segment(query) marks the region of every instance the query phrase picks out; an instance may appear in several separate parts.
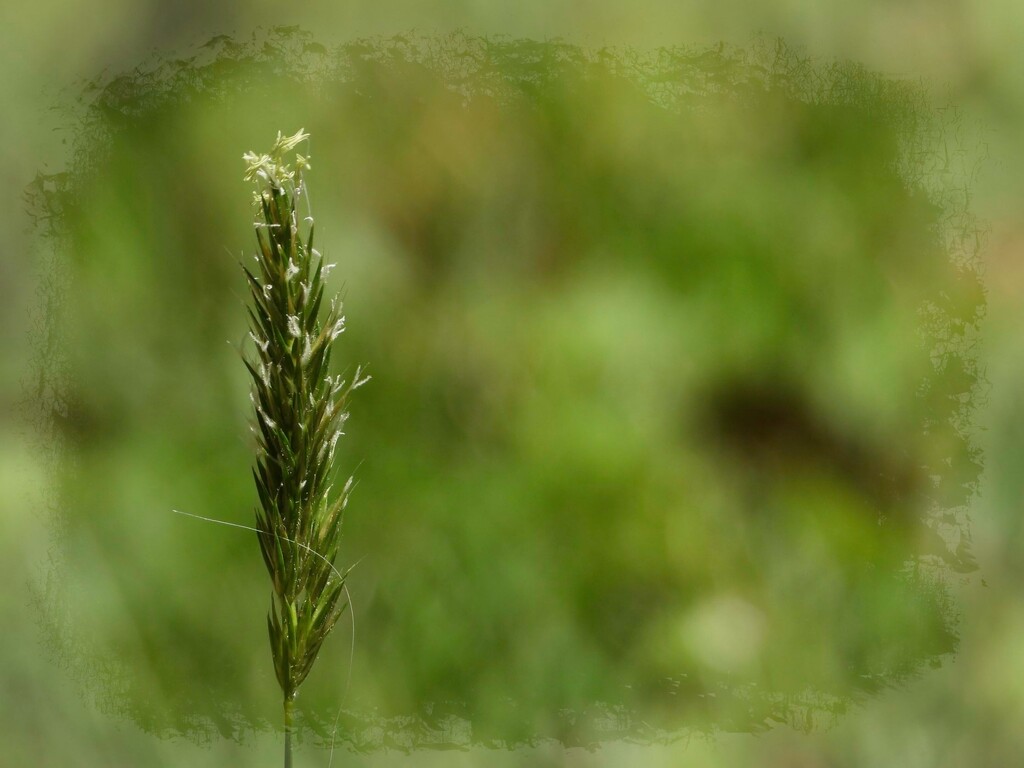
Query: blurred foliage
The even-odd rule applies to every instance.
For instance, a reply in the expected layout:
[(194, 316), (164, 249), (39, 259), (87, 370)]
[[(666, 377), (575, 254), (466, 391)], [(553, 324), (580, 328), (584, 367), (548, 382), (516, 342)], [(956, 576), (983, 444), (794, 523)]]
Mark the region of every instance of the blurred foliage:
[(334, 358), (339, 371), (369, 360), (375, 381), (359, 394), (340, 454), (344, 476), (361, 461), (343, 558), (361, 562), (351, 578), (357, 630), (350, 688), (347, 638), (341, 629), (302, 696), (308, 725), (326, 740), (342, 695), (341, 737), (357, 748), (528, 744), (550, 737), (570, 746), (621, 738), (652, 742), (687, 729), (759, 730), (780, 722), (803, 729), (832, 721), (856, 698), (902, 682), (957, 650), (957, 619), (948, 580), (975, 567), (965, 512), (981, 468), (969, 436), (978, 372), (972, 349), (985, 300), (975, 263), (977, 226), (942, 172), (943, 158), (960, 149), (918, 90), (847, 64), (817, 64), (780, 44), (641, 52), (466, 36), (369, 39), (330, 49), (292, 28), (244, 42), (218, 37), (195, 56), (89, 84), (78, 107), (73, 165), (62, 175), (40, 176), (32, 189), (37, 225), (56, 247), (64, 300), (44, 328), (62, 341), (39, 360), (39, 401), (68, 450), (61, 472), (61, 586), (46, 596), (57, 655), (101, 709), (128, 715), (152, 733), (240, 736), (278, 718), (262, 620), (266, 589), (254, 535), (173, 516), (172, 507), (239, 524), (253, 523), (245, 371), (233, 349), (246, 332), (238, 260), (253, 241), (240, 152), (303, 126), (315, 137), (310, 184), (321, 243), (345, 292), (349, 327)]

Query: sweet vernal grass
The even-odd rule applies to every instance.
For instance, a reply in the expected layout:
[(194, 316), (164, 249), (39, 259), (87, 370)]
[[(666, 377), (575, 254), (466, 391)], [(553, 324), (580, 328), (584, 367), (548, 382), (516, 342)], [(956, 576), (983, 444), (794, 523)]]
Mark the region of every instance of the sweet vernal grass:
[(346, 407), (351, 392), (369, 379), (358, 370), (350, 381), (329, 374), (331, 346), (344, 329), (345, 320), (336, 296), (324, 306), (324, 277), (331, 267), (313, 247), (313, 218), (296, 210), (306, 193), (303, 174), (310, 167), (307, 158), (296, 153), (291, 165), (284, 158), (309, 136), (301, 130), (292, 137), (278, 137), (269, 154), (245, 153), (246, 179), (255, 182), (257, 252), (254, 270), (243, 264), (251, 295), (249, 313), (251, 337), (255, 344), (254, 357), (245, 361), (253, 382), (251, 397), (256, 411), (253, 431), (258, 437), (256, 466), (253, 471), (259, 498), (256, 516), (260, 549), (273, 585), (268, 624), (274, 668), (283, 694), (285, 733), (285, 767), (290, 767), (294, 701), (328, 634), (348, 605), (343, 598), (346, 575), (333, 566), (339, 551), (343, 515), (352, 485), (351, 477), (339, 493), (332, 493), (330, 478), (335, 448), (348, 415)]

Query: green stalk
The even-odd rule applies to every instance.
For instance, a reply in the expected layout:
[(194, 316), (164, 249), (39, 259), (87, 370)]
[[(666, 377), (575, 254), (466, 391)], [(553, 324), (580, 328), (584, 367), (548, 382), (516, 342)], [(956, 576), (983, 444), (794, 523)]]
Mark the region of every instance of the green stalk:
[(292, 741), (293, 719), (294, 698), (286, 695), (284, 699), (284, 718), (285, 740), (284, 768), (292, 768)]

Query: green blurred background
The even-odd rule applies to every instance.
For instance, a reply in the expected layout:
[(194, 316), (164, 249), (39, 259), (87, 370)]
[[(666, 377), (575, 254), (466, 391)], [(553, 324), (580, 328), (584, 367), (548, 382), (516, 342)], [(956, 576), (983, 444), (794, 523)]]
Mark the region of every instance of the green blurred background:
[[(4, 760), (12, 764), (265, 764), (278, 759), (277, 701), (262, 622), (269, 589), (251, 535), (174, 516), (171, 507), (244, 524), (252, 520), (244, 372), (233, 349), (245, 334), (236, 259), (253, 246), (240, 152), (266, 147), (277, 130), (312, 132), (314, 214), (350, 319), (336, 361), (370, 362), (376, 379), (357, 397), (339, 464), (361, 480), (348, 517), (358, 641), (342, 727), (368, 754), (343, 759), (364, 764), (1006, 765), (1019, 748), (1021, 613), (1016, 569), (1017, 287), (1020, 80), (1011, 65), (1013, 7), (902, 6), (868, 11), (720, 7), (713, 15), (651, 7), (504, 11), (481, 6), (314, 10), (282, 19), (275, 9), (108, 9), (110, 22), (43, 4), (13, 11), (3, 84), (10, 110), (3, 160), (10, 179), (9, 255), (3, 264), (4, 509)], [(63, 316), (66, 358), (43, 369), (67, 383), (55, 433), (67, 448), (53, 476), (54, 442), (32, 440), (19, 403), (36, 400), (34, 358), (56, 354), (30, 326)], [(339, 628), (302, 694), (312, 730), (299, 764), (325, 763), (316, 742), (345, 689), (349, 632)], [(582, 43), (589, 59), (561, 46), (442, 36), (335, 49), (360, 35), (461, 26), (476, 32)], [(253, 26), (288, 21), (309, 31), (272, 36), (280, 52), (215, 43), (190, 65), (165, 56), (225, 32), (248, 44)], [(61, 204), (67, 258), (56, 271), (28, 215)], [(675, 58), (596, 54), (603, 45), (692, 45)], [(980, 284), (955, 258), (971, 255), (976, 234), (989, 304), (979, 335), (967, 327), (983, 307)], [(132, 70), (137, 73), (84, 95), (99, 111), (73, 106), (83, 78)], [(57, 277), (62, 313), (49, 312), (36, 286)], [(668, 71), (693, 94), (673, 101), (657, 78)], [(36, 173), (76, 172), (52, 178), (26, 202), (21, 195)], [(467, 745), (467, 751), (381, 751), (380, 747)], [(974, 358), (988, 382), (971, 399)], [(885, 77), (827, 62), (848, 57)], [(651, 745), (668, 733), (688, 736), (671, 746)], [(956, 409), (976, 405), (965, 428)]]

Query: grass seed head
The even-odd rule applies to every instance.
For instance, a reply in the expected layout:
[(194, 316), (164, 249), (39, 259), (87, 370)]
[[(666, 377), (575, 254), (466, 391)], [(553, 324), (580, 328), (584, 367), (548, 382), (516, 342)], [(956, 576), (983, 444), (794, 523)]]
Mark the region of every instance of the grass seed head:
[(245, 363), (251, 376), (257, 446), (254, 476), (260, 501), (256, 512), (259, 546), (273, 586), (267, 623), (275, 672), (285, 698), (286, 724), (290, 723), (290, 705), (314, 663), (323, 642), (347, 606), (343, 600), (345, 575), (332, 565), (340, 549), (342, 512), (347, 504), (351, 480), (340, 495), (331, 494), (330, 465), (347, 416), (349, 394), (369, 378), (358, 373), (349, 386), (341, 386), (328, 374), (331, 346), (345, 328), (339, 302), (331, 298), (329, 309), (320, 312), (323, 280), (330, 267), (313, 247), (313, 216), (299, 217), (295, 207), (305, 188), (303, 172), (311, 168), (307, 157), (295, 153), (294, 163), (285, 157), (309, 137), (302, 129), (291, 137), (280, 134), (268, 154), (245, 153), (245, 179), (255, 183), (257, 250), (254, 269), (242, 266), (249, 288), (250, 335), (256, 348)]

